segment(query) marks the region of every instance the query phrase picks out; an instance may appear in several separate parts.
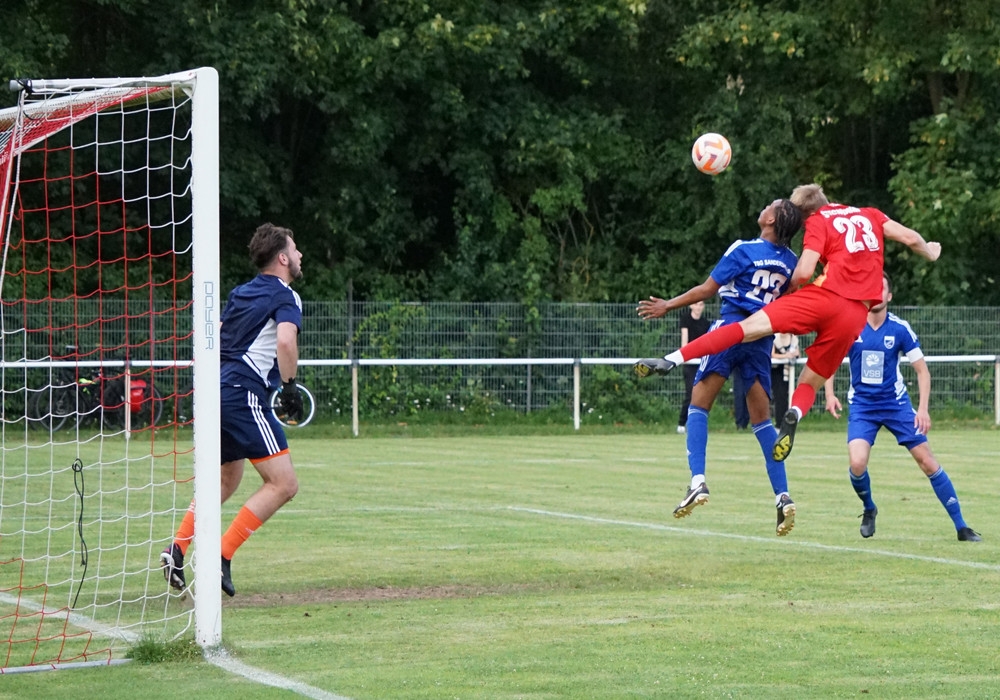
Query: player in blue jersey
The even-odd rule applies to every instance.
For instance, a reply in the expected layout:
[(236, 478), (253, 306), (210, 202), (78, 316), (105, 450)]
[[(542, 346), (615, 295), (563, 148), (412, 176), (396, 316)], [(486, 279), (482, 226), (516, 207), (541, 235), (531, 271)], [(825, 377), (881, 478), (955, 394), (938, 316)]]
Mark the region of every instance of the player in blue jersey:
[[(775, 496), (777, 511), (776, 535), (783, 536), (793, 529), (795, 517), (795, 505), (789, 495), (784, 463), (775, 461), (770, 453), (778, 434), (770, 418), (771, 347), (772, 337), (768, 336), (749, 343), (734, 346), (720, 353), (703, 358), (696, 377), (687, 418), (687, 445), (691, 482), (685, 497), (674, 511), (674, 518), (686, 517), (698, 506), (708, 502), (709, 492), (705, 479), (709, 411), (730, 374), (739, 372), (744, 381), (752, 428), (764, 455), (767, 471)], [(721, 298), (720, 319), (713, 324), (712, 329), (741, 321), (786, 291), (798, 258), (787, 246), (802, 226), (802, 217), (797, 207), (787, 200), (778, 199), (761, 210), (758, 220), (761, 235), (755, 240), (734, 242), (718, 262), (705, 282), (670, 300), (654, 297), (638, 302), (638, 315), (644, 319), (660, 318), (669, 311), (718, 294)]]
[[(928, 410), (931, 379), (918, 338), (907, 322), (887, 311), (887, 304), (892, 299), (890, 279), (883, 273), (882, 302), (869, 309), (867, 324), (849, 351), (851, 386), (849, 391), (848, 446), (851, 484), (864, 505), (860, 533), (865, 539), (874, 535), (877, 508), (872, 498), (868, 466), (871, 449), (880, 428), (885, 427), (893, 434), (899, 444), (907, 448), (928, 479), (936, 495), (953, 521), (959, 541), (980, 541), (981, 537), (965, 523), (955, 489), (948, 475), (932, 453), (926, 436), (931, 426)], [(914, 411), (898, 363), (903, 355), (908, 359), (916, 372), (919, 391), (918, 408)], [(833, 376), (825, 381), (826, 409), (838, 420), (843, 406), (833, 393)]]
[[(221, 499), (223, 503), (234, 493), (242, 480), (245, 460), (249, 459), (264, 483), (246, 502), (222, 537), (221, 586), (228, 596), (236, 594), (231, 575), (231, 561), (237, 548), (297, 492), (298, 484), (284, 431), (270, 407), (269, 394), (280, 386), (279, 400), (283, 411), (293, 419), (301, 418), (303, 405), (295, 380), (298, 360), (298, 337), (302, 322), (302, 306), (300, 297), (289, 285), (301, 277), (301, 257), (290, 230), (265, 223), (256, 230), (249, 245), (251, 259), (260, 272), (254, 279), (233, 289), (223, 310), (220, 324), (221, 420)], [(192, 502), (170, 546), (160, 555), (164, 574), (171, 586), (182, 591), (185, 586), (183, 560), (194, 534), (194, 506)]]

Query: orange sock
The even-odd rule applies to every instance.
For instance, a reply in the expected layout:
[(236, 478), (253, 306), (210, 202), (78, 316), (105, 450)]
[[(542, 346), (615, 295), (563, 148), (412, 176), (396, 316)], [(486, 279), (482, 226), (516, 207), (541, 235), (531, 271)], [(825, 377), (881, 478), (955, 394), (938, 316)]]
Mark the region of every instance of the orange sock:
[(175, 535), (174, 543), (178, 545), (182, 554), (186, 556), (186, 553), (193, 539), (195, 525), (194, 502), (192, 501)]
[(222, 538), (221, 548), (223, 557), (231, 560), (237, 549), (263, 524), (261, 520), (245, 506), (243, 506)]

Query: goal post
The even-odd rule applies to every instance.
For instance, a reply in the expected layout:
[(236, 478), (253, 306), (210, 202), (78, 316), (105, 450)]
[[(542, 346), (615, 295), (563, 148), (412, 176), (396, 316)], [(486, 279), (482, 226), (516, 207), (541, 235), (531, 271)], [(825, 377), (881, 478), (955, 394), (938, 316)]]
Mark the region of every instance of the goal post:
[(199, 525), (195, 533), (195, 585), (200, 594), (195, 601), (197, 642), (206, 648), (221, 643), (221, 591), (220, 584), (221, 540), (221, 489), (219, 476), (221, 459), (219, 406), (221, 402), (220, 387), (220, 353), (217, 330), (221, 311), (221, 295), (219, 275), (219, 180), (218, 154), (219, 150), (218, 77), (214, 68), (199, 71), (201, 82), (195, 95), (194, 112), (195, 155), (192, 159), (192, 187), (195, 246), (193, 262), (194, 368), (193, 385), (200, 388), (194, 396), (194, 415), (212, 416), (212, 420), (196, 421), (194, 426), (195, 450), (195, 474), (205, 476), (195, 480), (196, 515)]
[[(221, 642), (219, 431), (219, 272), (218, 75), (211, 67), (156, 77), (71, 80), (14, 80), (19, 105), (0, 111), (0, 439), (0, 641), (0, 673), (121, 662), (127, 649), (140, 639), (171, 639), (193, 631), (197, 643), (207, 647)], [(171, 590), (160, 571), (160, 552), (168, 546), (192, 499), (197, 504), (195, 540), (186, 560), (187, 592)]]

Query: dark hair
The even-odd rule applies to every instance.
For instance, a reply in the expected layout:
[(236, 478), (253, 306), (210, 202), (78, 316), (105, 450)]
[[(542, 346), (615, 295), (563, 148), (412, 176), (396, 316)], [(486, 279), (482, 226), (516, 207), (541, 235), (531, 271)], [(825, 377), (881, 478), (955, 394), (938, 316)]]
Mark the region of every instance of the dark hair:
[(266, 268), (279, 254), (285, 250), (288, 244), (288, 239), (294, 239), (293, 232), (289, 229), (276, 226), (270, 223), (265, 223), (257, 228), (248, 246), (252, 262), (260, 270)]
[(891, 279), (887, 272), (883, 269), (882, 275), (888, 286), (889, 293), (891, 294), (893, 289), (893, 284)]
[(781, 199), (775, 207), (775, 218), (774, 229), (778, 245), (787, 247), (802, 226), (802, 214), (799, 208), (789, 200)]

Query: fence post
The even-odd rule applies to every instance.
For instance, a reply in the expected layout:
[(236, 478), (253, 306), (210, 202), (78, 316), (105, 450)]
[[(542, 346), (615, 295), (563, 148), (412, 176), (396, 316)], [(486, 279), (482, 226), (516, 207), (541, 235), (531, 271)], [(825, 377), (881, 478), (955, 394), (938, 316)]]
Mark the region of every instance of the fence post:
[[(791, 358), (784, 361), (789, 370), (787, 384), (788, 406), (791, 407), (791, 400), (795, 390), (796, 380), (796, 374), (797, 362), (795, 358)], [(783, 416), (777, 417), (780, 421), (783, 417)]]
[(574, 429), (578, 431), (580, 428), (580, 397), (581, 367), (582, 363), (580, 358), (574, 358), (573, 365), (573, 413)]
[(995, 425), (1000, 426), (1000, 355), (995, 359), (994, 370), (994, 399)]
[[(531, 413), (532, 395), (532, 365), (529, 361), (526, 366), (526, 413)], [(527, 359), (531, 358), (530, 346), (526, 353)]]
[(352, 399), (352, 428), (354, 437), (359, 437), (359, 383), (358, 379), (359, 367), (359, 362), (355, 357), (351, 363)]

